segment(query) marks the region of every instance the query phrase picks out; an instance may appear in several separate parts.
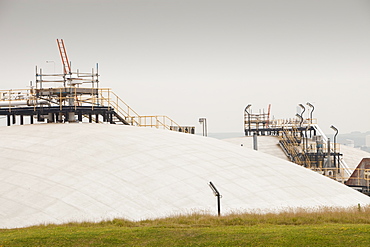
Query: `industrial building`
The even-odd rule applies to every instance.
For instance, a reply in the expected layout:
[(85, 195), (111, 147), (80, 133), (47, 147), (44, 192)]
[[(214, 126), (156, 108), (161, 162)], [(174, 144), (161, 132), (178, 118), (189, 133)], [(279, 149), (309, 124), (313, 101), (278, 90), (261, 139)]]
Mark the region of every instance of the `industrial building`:
[[(245, 137), (236, 138), (232, 138), (226, 141), (255, 149), (290, 161), (359, 190), (366, 194), (370, 194), (369, 179), (366, 175), (370, 172), (367, 166), (361, 165), (363, 158), (370, 158), (370, 154), (364, 151), (338, 144), (336, 140), (338, 129), (332, 125), (331, 128), (335, 131), (334, 142), (329, 139), (321, 129), (313, 117), (314, 106), (308, 102), (306, 108), (303, 104), (299, 104), (301, 112), (297, 113), (295, 117), (287, 119), (270, 119), (271, 104), (266, 112), (260, 109), (258, 113), (251, 112), (251, 104), (247, 105), (244, 111), (244, 129)], [(308, 108), (308, 118), (304, 117), (304, 113)], [(356, 180), (352, 179), (356, 173)]]

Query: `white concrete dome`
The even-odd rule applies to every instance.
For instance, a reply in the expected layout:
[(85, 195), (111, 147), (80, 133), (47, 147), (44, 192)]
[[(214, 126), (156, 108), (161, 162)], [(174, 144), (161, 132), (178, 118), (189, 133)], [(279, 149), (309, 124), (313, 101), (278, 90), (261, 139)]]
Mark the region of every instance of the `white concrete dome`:
[(45, 223), (63, 223), (73, 221), (97, 221), (119, 217), (131, 220), (138, 220), (166, 216), (176, 213), (187, 213), (200, 210), (216, 213), (216, 200), (207, 184), (212, 181), (223, 196), (221, 200), (222, 213), (238, 210), (251, 210), (272, 211), (286, 208), (328, 206), (344, 207), (370, 204), (370, 198), (335, 181), (287, 161), (215, 139), (163, 130), (125, 126), (102, 124), (41, 124), (5, 127), (0, 127), (0, 228), (13, 228)]

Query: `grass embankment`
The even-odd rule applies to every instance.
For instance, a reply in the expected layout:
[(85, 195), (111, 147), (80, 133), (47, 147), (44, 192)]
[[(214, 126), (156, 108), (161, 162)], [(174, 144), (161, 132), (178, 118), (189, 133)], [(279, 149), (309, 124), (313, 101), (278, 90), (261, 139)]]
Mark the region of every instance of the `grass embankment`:
[(304, 211), (262, 215), (258, 214), (236, 214), (219, 217), (200, 214), (196, 214), (185, 216), (170, 217), (162, 219), (134, 222), (118, 219), (97, 223), (74, 223), (59, 225), (38, 226), (20, 229), (0, 230), (0, 246), (141, 246), (370, 246), (370, 207), (361, 209), (341, 210), (327, 209), (312, 213)]

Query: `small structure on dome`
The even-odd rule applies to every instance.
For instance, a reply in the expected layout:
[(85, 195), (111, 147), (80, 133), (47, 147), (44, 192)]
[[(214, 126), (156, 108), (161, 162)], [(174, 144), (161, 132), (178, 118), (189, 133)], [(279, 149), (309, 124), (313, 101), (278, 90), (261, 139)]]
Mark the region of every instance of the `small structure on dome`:
[(57, 39), (58, 47), (63, 67), (63, 73), (45, 74), (41, 68), (36, 68), (36, 77), (35, 84), (31, 84), (29, 89), (7, 90), (0, 90), (0, 115), (7, 117), (7, 126), (18, 123), (22, 126), (26, 121), (32, 125), (35, 120), (39, 122), (79, 122), (86, 121), (91, 122), (129, 125), (167, 129), (169, 130), (194, 134), (195, 130), (195, 126), (181, 126), (167, 116), (162, 115), (148, 116), (144, 116), (140, 115), (127, 104), (116, 94), (110, 88), (101, 88), (99, 84), (99, 69), (98, 65), (89, 72), (73, 71), (67, 53), (63, 39)]
[[(269, 105), (267, 113), (263, 110), (258, 113), (251, 112), (251, 104), (246, 106), (244, 112), (244, 131), (246, 136), (250, 136), (254, 135), (261, 136), (276, 136), (279, 140), (279, 145), (289, 160), (297, 164), (344, 183), (350, 176), (352, 172), (342, 158), (339, 145), (330, 141), (318, 126), (317, 120), (312, 118), (314, 106), (308, 102), (307, 105), (311, 110), (309, 113), (309, 117), (305, 118), (304, 114), (307, 108), (302, 104), (298, 104), (301, 112), (296, 114), (295, 118), (285, 119), (271, 119), (270, 116), (271, 105)], [(337, 130), (333, 125), (333, 130)]]

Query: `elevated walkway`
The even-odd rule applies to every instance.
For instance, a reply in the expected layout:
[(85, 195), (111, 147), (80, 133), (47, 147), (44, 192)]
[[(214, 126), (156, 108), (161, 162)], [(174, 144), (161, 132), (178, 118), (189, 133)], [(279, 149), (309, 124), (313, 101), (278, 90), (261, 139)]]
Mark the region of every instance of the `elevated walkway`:
[(0, 90), (0, 115), (7, 117), (7, 126), (18, 123), (22, 125), (25, 117), (29, 117), (29, 123), (34, 123), (34, 120), (41, 122), (46, 120), (49, 122), (73, 122), (80, 121), (99, 122), (115, 124), (120, 124), (163, 129), (194, 134), (196, 129), (192, 126), (181, 126), (167, 116), (162, 115), (158, 116), (141, 116), (126, 103), (116, 94), (108, 88), (88, 88), (76, 87), (75, 85), (70, 87), (48, 88), (35, 89), (37, 88), (10, 90)]

